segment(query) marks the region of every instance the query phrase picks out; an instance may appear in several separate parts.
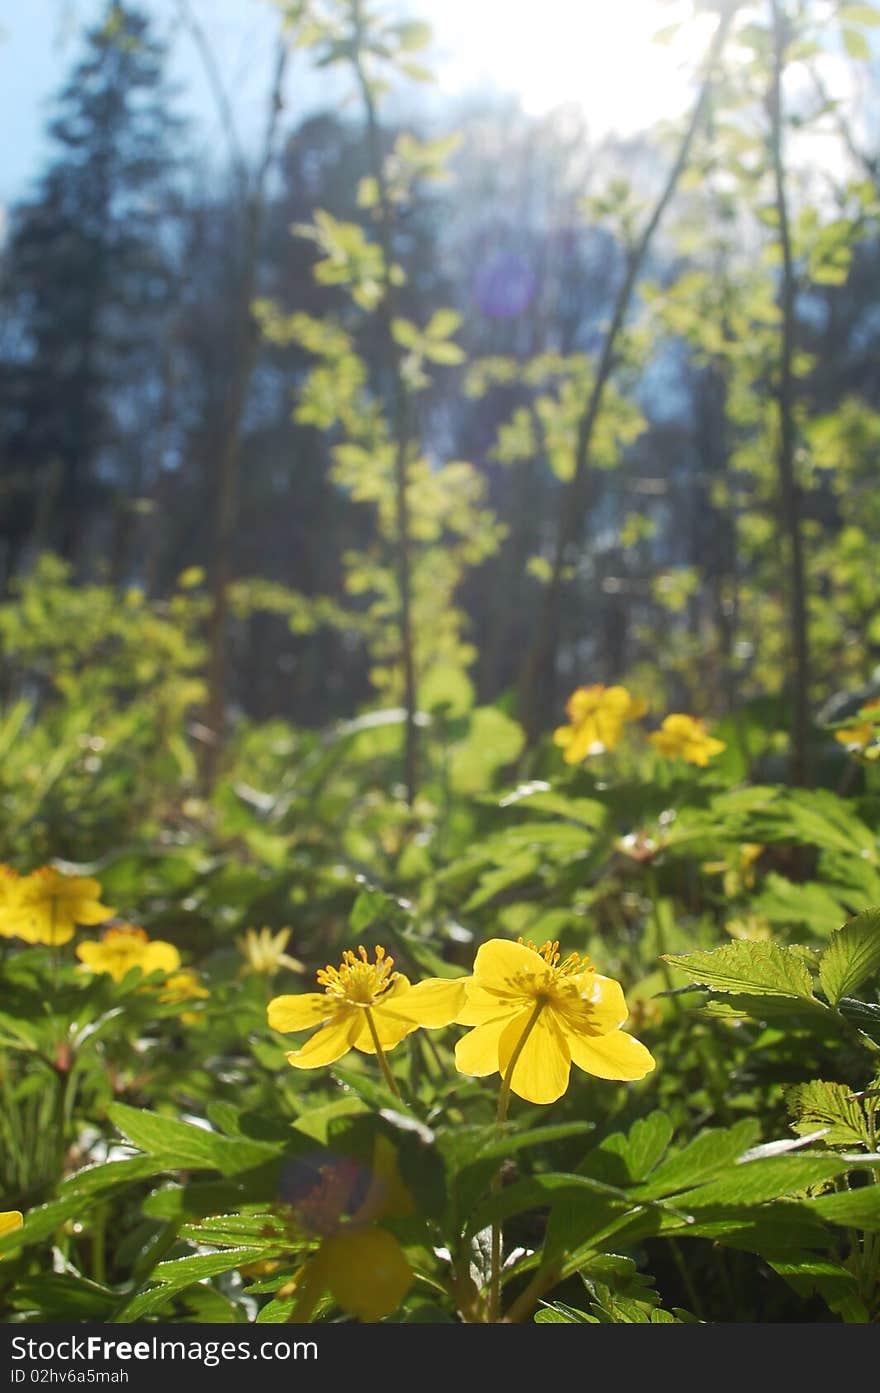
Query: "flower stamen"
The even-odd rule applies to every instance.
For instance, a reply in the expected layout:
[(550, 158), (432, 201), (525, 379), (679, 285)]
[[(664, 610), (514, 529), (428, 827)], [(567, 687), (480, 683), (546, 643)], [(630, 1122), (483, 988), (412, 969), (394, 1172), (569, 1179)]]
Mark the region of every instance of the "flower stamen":
[(384, 948), (378, 945), (375, 950), (375, 962), (370, 962), (366, 949), (361, 944), (356, 954), (351, 950), (344, 951), (339, 969), (329, 965), (315, 974), (318, 984), (324, 988), (327, 995), (339, 1001), (367, 1008), (383, 995), (400, 974), (393, 971), (394, 959), (386, 955)]

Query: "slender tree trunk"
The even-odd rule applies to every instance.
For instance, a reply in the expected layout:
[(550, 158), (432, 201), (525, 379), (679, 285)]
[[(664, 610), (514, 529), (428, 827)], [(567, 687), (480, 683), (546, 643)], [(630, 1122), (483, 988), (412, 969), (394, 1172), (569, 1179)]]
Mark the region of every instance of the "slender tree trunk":
[(394, 291), (391, 275), (393, 260), (393, 212), (387, 184), (381, 138), (374, 95), (362, 60), (363, 18), (360, 0), (351, 0), (354, 25), (353, 63), (366, 113), (368, 151), (371, 173), (378, 191), (378, 230), (383, 259), (383, 295), (378, 310), (383, 336), (385, 364), (390, 383), (391, 430), (394, 449), (397, 578), (399, 595), (399, 619), (404, 697), (404, 781), (408, 806), (414, 805), (419, 781), (415, 647), (412, 610), (412, 549), (408, 487), (408, 457), (411, 434), (411, 404), (402, 370), (400, 349), (393, 335)]
[(530, 742), (535, 743), (544, 726), (548, 707), (552, 705), (560, 636), (564, 570), (570, 551), (581, 535), (584, 523), (586, 486), (592, 443), (608, 383), (616, 366), (617, 348), (636, 284), (656, 232), (687, 165), (691, 147), (704, 116), (714, 80), (714, 75), (736, 6), (736, 0), (730, 0), (721, 15), (706, 61), (705, 77), (670, 172), (641, 235), (629, 253), (624, 278), (619, 289), (599, 357), (593, 388), (578, 426), (574, 474), (561, 498), (553, 566), (542, 604), (537, 636), (525, 664), (520, 681), (520, 716)]
[(242, 424), (261, 339), (250, 308), (257, 288), (260, 244), (265, 208), (267, 179), (274, 153), (289, 48), (279, 36), (261, 159), (246, 201), (244, 239), (234, 320), (236, 350), (232, 376), (227, 393), (223, 435), (217, 467), (217, 488), (214, 519), (214, 562), (211, 583), (211, 609), (208, 625), (208, 696), (205, 722), (213, 738), (205, 747), (202, 769), (204, 784), (210, 788), (215, 780), (222, 747), (228, 672), (228, 639), (229, 589), (233, 577), (232, 550), (238, 501)]
[(795, 429), (794, 414), (795, 382), (793, 368), (795, 324), (795, 278), (786, 192), (783, 145), (782, 85), (787, 39), (787, 19), (778, 0), (770, 0), (774, 47), (768, 106), (770, 117), (770, 140), (782, 266), (780, 297), (783, 323), (777, 395), (779, 422), (778, 475), (781, 524), (787, 542), (789, 571), (787, 583), (792, 656), (791, 782), (797, 786), (808, 786), (809, 679), (810, 673), (801, 495), (795, 472)]

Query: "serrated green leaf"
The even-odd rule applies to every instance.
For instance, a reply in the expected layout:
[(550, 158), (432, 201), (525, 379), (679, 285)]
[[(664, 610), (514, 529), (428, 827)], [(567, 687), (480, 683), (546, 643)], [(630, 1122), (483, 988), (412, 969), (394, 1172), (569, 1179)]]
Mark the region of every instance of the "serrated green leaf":
[(836, 1005), (842, 997), (848, 997), (867, 980), (880, 972), (880, 908), (870, 908), (853, 918), (834, 934), (822, 956), (819, 973), (821, 986), (831, 1004)]
[(828, 1128), (822, 1140), (826, 1145), (869, 1145), (866, 1120), (858, 1101), (850, 1097), (850, 1089), (840, 1084), (813, 1080), (802, 1084), (794, 1085), (786, 1091), (786, 1103), (794, 1119), (793, 1128), (800, 1133), (811, 1132), (820, 1127)]
[(665, 961), (685, 972), (692, 981), (722, 992), (775, 995), (813, 1000), (812, 978), (800, 955), (791, 949), (769, 942), (739, 941), (717, 949), (681, 955), (663, 955)]
[(227, 1138), (201, 1127), (117, 1103), (108, 1108), (108, 1117), (132, 1143), (147, 1153), (175, 1157), (175, 1168), (190, 1168), (215, 1169), (225, 1176), (255, 1168), (278, 1154), (278, 1147), (248, 1139)]
[(759, 1136), (759, 1124), (751, 1119), (745, 1119), (728, 1129), (710, 1129), (700, 1133), (680, 1150), (666, 1158), (651, 1175), (648, 1181), (632, 1193), (639, 1198), (658, 1198), (675, 1195), (698, 1184), (707, 1182), (737, 1160)]

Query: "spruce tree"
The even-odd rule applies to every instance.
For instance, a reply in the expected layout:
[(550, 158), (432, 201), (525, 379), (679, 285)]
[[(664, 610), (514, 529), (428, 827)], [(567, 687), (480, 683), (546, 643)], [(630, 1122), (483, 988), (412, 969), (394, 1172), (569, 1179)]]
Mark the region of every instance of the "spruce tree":
[(120, 0), (109, 0), (100, 23), (86, 34), (84, 53), (58, 97), (50, 131), (55, 150), (32, 198), (14, 212), (4, 271), (4, 329), (0, 367), (0, 496), (5, 497), (6, 570), (12, 570), (23, 528), (74, 562), (82, 562), (85, 537), (103, 520), (105, 546), (110, 509), (143, 490), (150, 467), (149, 422), (159, 391), (162, 329), (172, 287), (166, 216), (171, 160), (170, 145), (177, 123), (170, 117), (162, 73), (164, 55), (141, 12)]

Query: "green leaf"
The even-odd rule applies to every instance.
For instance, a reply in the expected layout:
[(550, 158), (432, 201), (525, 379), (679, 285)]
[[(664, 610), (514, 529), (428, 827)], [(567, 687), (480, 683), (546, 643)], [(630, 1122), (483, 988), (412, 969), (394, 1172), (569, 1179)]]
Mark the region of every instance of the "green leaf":
[(701, 1132), (677, 1152), (667, 1157), (651, 1175), (648, 1182), (638, 1187), (633, 1193), (637, 1198), (657, 1198), (674, 1195), (695, 1185), (706, 1182), (735, 1162), (755, 1141), (759, 1133), (759, 1124), (751, 1119), (745, 1119), (728, 1129), (711, 1129)]
[(855, 60), (869, 62), (871, 58), (871, 50), (867, 38), (860, 30), (847, 27), (842, 27), (841, 36), (844, 47), (848, 55)]
[(801, 956), (793, 949), (766, 942), (739, 941), (714, 950), (679, 955), (663, 955), (665, 961), (687, 973), (691, 980), (722, 992), (743, 992), (754, 995), (767, 994), (813, 1000), (812, 978)]
[(20, 1279), (16, 1284), (12, 1295), (13, 1305), (19, 1310), (36, 1310), (41, 1321), (102, 1321), (107, 1319), (118, 1303), (118, 1295), (110, 1289), (73, 1274), (45, 1272), (36, 1277)]
[(821, 959), (819, 975), (822, 988), (831, 1004), (836, 1006), (842, 997), (849, 996), (868, 979), (880, 972), (880, 908), (870, 908), (853, 918), (833, 935)]
[(826, 1145), (870, 1145), (865, 1118), (858, 1101), (850, 1096), (850, 1089), (838, 1083), (814, 1080), (790, 1087), (786, 1092), (786, 1103), (794, 1119), (793, 1128), (800, 1134), (810, 1133), (821, 1127), (828, 1129), (822, 1139)]
[(201, 1127), (116, 1103), (108, 1108), (108, 1117), (133, 1144), (149, 1154), (175, 1157), (174, 1168), (217, 1169), (222, 1175), (231, 1175), (256, 1167), (277, 1155), (277, 1148), (269, 1144), (238, 1138), (227, 1138)]
[(160, 1263), (153, 1269), (152, 1278), (179, 1291), (194, 1282), (235, 1270), (244, 1265), (262, 1259), (265, 1255), (265, 1247), (252, 1245), (228, 1249), (220, 1253), (198, 1254)]
[(525, 739), (521, 726), (502, 712), (492, 707), (479, 707), (472, 712), (468, 735), (464, 740), (452, 746), (450, 754), (450, 784), (457, 793), (479, 793), (488, 789), (497, 770), (514, 761), (522, 751)]
[(596, 800), (584, 798), (570, 798), (553, 791), (546, 785), (534, 782), (521, 785), (499, 801), (499, 807), (507, 807), (523, 805), (529, 809), (554, 815), (592, 830), (600, 828), (608, 815), (604, 805)]
[(874, 27), (880, 25), (880, 12), (874, 6), (864, 3), (848, 3), (841, 6), (838, 12), (838, 18), (842, 23), (849, 24), (863, 25), (869, 27)]
[(545, 1306), (536, 1313), (534, 1319), (535, 1323), (597, 1323), (596, 1317), (591, 1316), (580, 1310), (560, 1302), (556, 1302)]
[(768, 1201), (796, 1195), (809, 1187), (832, 1180), (849, 1169), (851, 1162), (837, 1154), (825, 1152), (805, 1155), (774, 1155), (741, 1160), (727, 1169), (724, 1174), (696, 1189), (678, 1196), (677, 1202), (682, 1208), (697, 1213), (701, 1209), (718, 1206), (763, 1204)]
[(880, 1005), (864, 1002), (850, 998), (841, 998), (837, 1005), (837, 1009), (843, 1017), (876, 1044), (880, 1044)]
[(880, 1184), (868, 1184), (855, 1189), (820, 1196), (807, 1202), (811, 1211), (824, 1221), (872, 1232), (880, 1232)]

